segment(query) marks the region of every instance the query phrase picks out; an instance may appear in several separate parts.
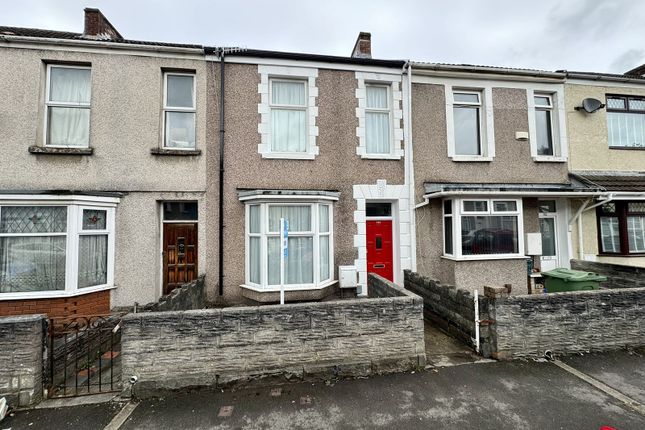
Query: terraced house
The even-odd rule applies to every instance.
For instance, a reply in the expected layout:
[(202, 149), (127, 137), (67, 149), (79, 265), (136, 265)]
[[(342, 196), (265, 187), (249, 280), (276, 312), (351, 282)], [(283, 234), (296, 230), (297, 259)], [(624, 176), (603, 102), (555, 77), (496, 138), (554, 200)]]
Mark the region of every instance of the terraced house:
[(47, 313), (51, 316), (106, 313), (112, 308), (153, 301), (173, 287), (211, 269), (217, 259), (208, 258), (214, 245), (206, 236), (216, 228), (216, 210), (206, 211), (207, 169), (212, 153), (209, 142), (217, 135), (214, 122), (209, 122), (208, 71), (201, 46), (136, 41), (125, 39), (97, 9), (86, 9), (83, 34), (0, 26), (0, 93), (4, 101), (0, 110), (0, 144), (4, 152), (0, 166), (0, 314)]
[(580, 220), (572, 226), (574, 258), (587, 261), (641, 267), (645, 267), (645, 79), (643, 75), (645, 68), (641, 66), (622, 74), (612, 74), (569, 72), (565, 90), (567, 115), (570, 129), (570, 168), (574, 176), (602, 192), (598, 201), (585, 200), (578, 202), (574, 209), (581, 212)]
[(323, 298), (337, 289), (339, 266), (347, 266), (351, 286), (364, 295), (368, 271), (374, 271), (400, 283), (413, 262), (413, 226), (411, 222), (405, 125), (408, 114), (405, 61), (372, 60), (370, 34), (361, 34), (350, 57), (243, 50), (128, 40), (96, 9), (86, 9), (84, 33), (0, 27), (2, 63), (0, 94), (8, 101), (0, 112), (3, 132), (0, 143), (5, 149), (0, 180), (0, 315), (43, 312), (53, 316), (96, 313), (150, 302), (204, 273), (209, 301), (227, 303), (276, 301), (279, 281), (280, 252), (276, 219), (290, 219), (289, 253), (284, 280), (288, 300)]
[(476, 66), (412, 63), (412, 132), (414, 147), (414, 166), (418, 272), (469, 290), (480, 289), (485, 285), (499, 286), (510, 284), (514, 294), (527, 293), (530, 284), (527, 279), (527, 256), (541, 271), (568, 266), (571, 256), (569, 240), (570, 200), (595, 197), (596, 191), (568, 174), (568, 161), (570, 156), (565, 96), (566, 73)]

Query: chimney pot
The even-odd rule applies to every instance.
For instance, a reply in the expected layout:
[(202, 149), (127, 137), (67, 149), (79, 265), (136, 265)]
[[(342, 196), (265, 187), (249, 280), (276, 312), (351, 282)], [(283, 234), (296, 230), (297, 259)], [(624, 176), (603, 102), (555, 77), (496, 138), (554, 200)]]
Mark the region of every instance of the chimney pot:
[(84, 29), (83, 36), (85, 37), (103, 40), (123, 40), (122, 36), (102, 13), (99, 9), (93, 8), (84, 8)]
[(355, 44), (353, 50), (351, 57), (354, 58), (365, 58), (372, 59), (371, 50), (371, 33), (367, 32), (360, 32), (357, 39)]

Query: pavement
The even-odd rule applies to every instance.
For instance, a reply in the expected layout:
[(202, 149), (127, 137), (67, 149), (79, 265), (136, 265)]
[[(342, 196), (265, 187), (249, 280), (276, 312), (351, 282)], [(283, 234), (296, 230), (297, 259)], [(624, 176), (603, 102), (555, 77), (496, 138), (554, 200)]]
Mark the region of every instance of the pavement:
[[(435, 364), (424, 371), (378, 376), (370, 378), (312, 383), (296, 383), (232, 390), (206, 390), (178, 393), (162, 398), (144, 400), (137, 404), (128, 404), (114, 400), (96, 404), (82, 404), (61, 407), (63, 400), (42, 404), (54, 407), (17, 412), (0, 423), (0, 429), (147, 429), (381, 429), (458, 429), (465, 428), (488, 429), (600, 429), (604, 426), (620, 430), (645, 429), (645, 348), (559, 358), (561, 362), (531, 361), (497, 362), (466, 355), (462, 347), (444, 340), (443, 353), (428, 359)], [(73, 400), (79, 404), (92, 396)]]

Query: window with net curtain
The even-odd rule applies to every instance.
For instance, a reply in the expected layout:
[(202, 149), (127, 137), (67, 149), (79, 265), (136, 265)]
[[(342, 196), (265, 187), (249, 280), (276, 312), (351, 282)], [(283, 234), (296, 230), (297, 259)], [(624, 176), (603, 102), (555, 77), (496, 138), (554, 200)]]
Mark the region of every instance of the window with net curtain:
[(164, 134), (164, 147), (174, 149), (195, 149), (195, 76), (191, 74), (165, 73), (166, 92), (164, 100), (164, 121), (165, 125)]
[(629, 254), (645, 254), (645, 202), (639, 201), (613, 201), (602, 205), (597, 208), (597, 215), (599, 235), (599, 247), (601, 253), (628, 255)]
[[(90, 287), (106, 285), (108, 272), (108, 238), (107, 209), (82, 209), (69, 211), (70, 206), (23, 205), (25, 206), (0, 206), (0, 293), (45, 292), (73, 290), (73, 282), (65, 276), (68, 265), (79, 268), (76, 274), (76, 287), (80, 289)], [(74, 241), (74, 246), (70, 249), (68, 245), (68, 237)], [(77, 249), (78, 254), (74, 254), (72, 249)], [(69, 213), (72, 222), (68, 223)], [(83, 217), (79, 223), (78, 216)], [(67, 226), (72, 225), (72, 231)]]
[(307, 153), (307, 104), (306, 81), (296, 80), (284, 80), (272, 79), (270, 83), (271, 137), (271, 151), (279, 153)]
[(390, 114), (389, 91), (387, 86), (383, 85), (366, 85), (365, 131), (366, 153), (378, 155), (390, 154), (392, 150), (392, 142), (390, 128), (391, 118)]
[(46, 117), (47, 127), (45, 145), (60, 147), (89, 147), (90, 111), (91, 85), (91, 70), (87, 67), (76, 67), (49, 65), (47, 69), (48, 73), (48, 88), (46, 100)]
[(608, 96), (606, 105), (607, 113), (608, 143), (609, 147), (624, 148), (638, 148), (645, 149), (645, 98), (641, 97), (630, 97), (629, 96)]
[[(247, 254), (249, 270), (249, 283), (268, 287), (276, 287), (280, 285), (280, 219), (284, 218), (289, 222), (288, 256), (285, 261), (284, 285), (315, 285), (331, 280), (331, 212), (330, 205), (321, 203), (284, 205), (266, 204), (250, 204), (248, 225), (249, 247)], [(266, 281), (262, 276), (266, 271)], [(266, 251), (262, 252), (263, 242)]]

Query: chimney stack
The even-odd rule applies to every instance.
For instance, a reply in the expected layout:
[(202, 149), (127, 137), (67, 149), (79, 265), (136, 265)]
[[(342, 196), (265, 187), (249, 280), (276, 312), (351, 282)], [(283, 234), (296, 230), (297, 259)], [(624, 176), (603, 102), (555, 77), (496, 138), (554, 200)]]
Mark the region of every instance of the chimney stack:
[(92, 38), (100, 40), (122, 40), (123, 38), (119, 32), (115, 28), (101, 12), (99, 9), (93, 8), (85, 8), (84, 11), (85, 16), (83, 37)]
[(371, 33), (367, 32), (360, 32), (357, 39), (355, 44), (353, 50), (351, 57), (354, 58), (365, 58), (370, 59), (372, 58), (371, 51)]

